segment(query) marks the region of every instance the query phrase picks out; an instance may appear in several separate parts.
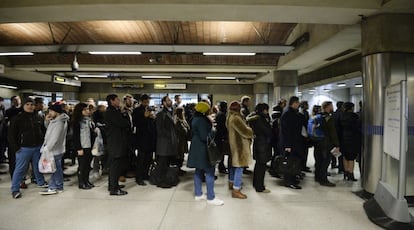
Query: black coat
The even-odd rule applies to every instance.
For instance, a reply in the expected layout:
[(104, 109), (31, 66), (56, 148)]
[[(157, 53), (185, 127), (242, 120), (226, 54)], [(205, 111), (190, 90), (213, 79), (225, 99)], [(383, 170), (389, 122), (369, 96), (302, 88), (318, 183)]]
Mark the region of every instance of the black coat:
[(105, 113), (106, 134), (107, 142), (106, 148), (108, 151), (109, 156), (116, 158), (124, 157), (128, 155), (128, 152), (130, 148), (129, 143), (129, 136), (131, 131), (131, 127), (129, 118), (127, 114), (123, 114), (120, 110), (110, 105)]
[(344, 155), (351, 154), (357, 154), (361, 153), (362, 141), (361, 126), (361, 122), (358, 115), (356, 113), (350, 112), (343, 112), (339, 120), (342, 129), (341, 142), (341, 148), (340, 146), (341, 151)]
[(303, 121), (298, 114), (298, 111), (290, 107), (282, 114), (281, 121), (281, 134), (280, 138), (282, 151), (286, 148), (291, 148), (293, 153), (297, 155), (303, 151), (304, 147), (304, 140), (301, 134), (302, 129)]
[(22, 112), (14, 117), (11, 122), (10, 126), (8, 130), (8, 138), (9, 146), (12, 151), (11, 152), (17, 151), (22, 147), (35, 147), (43, 145), (45, 131), (44, 128), (44, 120), (36, 113), (32, 113)]
[(133, 123), (136, 128), (136, 134), (134, 140), (134, 146), (138, 148), (139, 151), (146, 153), (151, 153), (155, 151), (156, 137), (156, 131), (155, 122), (154, 118), (149, 117), (145, 117), (144, 115), (146, 108), (142, 106), (138, 106), (140, 107), (135, 108), (133, 112), (132, 117)]
[(248, 116), (247, 120), (254, 133), (253, 152), (253, 158), (259, 163), (265, 163), (271, 160), (272, 154), (272, 145), (273, 135), (272, 128), (268, 120), (264, 114), (254, 114), (249, 116)]
[(177, 137), (175, 129), (175, 123), (171, 112), (165, 108), (157, 114), (155, 119), (157, 136), (156, 151), (157, 156), (177, 156)]

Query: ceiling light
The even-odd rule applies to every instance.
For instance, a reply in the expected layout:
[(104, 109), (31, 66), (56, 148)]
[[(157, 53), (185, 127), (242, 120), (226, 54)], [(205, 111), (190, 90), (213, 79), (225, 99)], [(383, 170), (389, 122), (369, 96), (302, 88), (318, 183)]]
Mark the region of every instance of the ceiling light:
[(0, 56), (21, 56), (34, 55), (34, 53), (30, 52), (2, 52), (1, 51)]
[(322, 89), (326, 92), (331, 91), (328, 89)]
[(354, 87), (358, 88), (362, 88), (364, 86), (362, 84), (358, 83), (354, 85), (356, 86)]
[(1, 88), (13, 89), (17, 89), (17, 87), (8, 85), (0, 85)]
[(225, 52), (227, 53), (222, 52), (224, 53), (216, 52), (203, 52), (203, 55), (210, 56), (214, 55), (217, 56), (253, 56), (257, 54), (255, 53), (229, 53)]
[(345, 87), (346, 85), (346, 83), (337, 83), (337, 86), (340, 87)]
[(94, 55), (140, 55), (143, 53), (136, 51), (137, 52), (129, 51), (90, 51), (87, 53)]
[(313, 92), (309, 92), (310, 95), (313, 95), (315, 93)]
[(109, 75), (101, 74), (90, 74), (92, 75), (84, 74), (78, 74), (80, 75), (75, 75), (79, 78), (107, 78), (108, 76)]
[(207, 80), (234, 80), (237, 78), (235, 77), (219, 77), (209, 76), (211, 77), (206, 77)]
[(171, 76), (158, 76), (146, 75), (148, 76), (143, 76), (140, 78), (147, 79), (170, 79), (173, 77)]
[(313, 89), (310, 89), (309, 92), (315, 92), (317, 90)]

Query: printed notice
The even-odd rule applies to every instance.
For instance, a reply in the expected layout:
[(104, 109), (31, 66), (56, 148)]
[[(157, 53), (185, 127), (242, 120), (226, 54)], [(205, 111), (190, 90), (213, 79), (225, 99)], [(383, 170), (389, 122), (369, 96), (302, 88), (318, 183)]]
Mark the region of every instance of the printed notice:
[(399, 160), (400, 154), (400, 141), (401, 135), (400, 131), (401, 127), (401, 86), (402, 85), (398, 84), (393, 86), (387, 87), (386, 92), (385, 98), (384, 121), (384, 134), (383, 138), (384, 148), (384, 152), (394, 158)]

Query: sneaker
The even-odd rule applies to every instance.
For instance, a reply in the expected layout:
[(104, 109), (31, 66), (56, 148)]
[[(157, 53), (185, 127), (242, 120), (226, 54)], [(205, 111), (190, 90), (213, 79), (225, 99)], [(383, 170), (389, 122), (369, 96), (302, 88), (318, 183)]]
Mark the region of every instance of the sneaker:
[(197, 201), (207, 200), (207, 196), (204, 194), (200, 195), (202, 196), (196, 196), (195, 195), (194, 200)]
[(12, 196), (14, 199), (18, 199), (22, 197), (22, 194), (19, 192), (12, 192)]
[(63, 193), (65, 191), (62, 189), (57, 189), (56, 192), (59, 193)]
[(50, 195), (57, 194), (57, 191), (53, 189), (47, 189), (49, 190), (40, 191), (39, 194), (42, 195)]
[(48, 188), (48, 183), (46, 182), (42, 185), (37, 185), (38, 188)]
[(216, 198), (212, 199), (214, 200), (207, 200), (207, 204), (212, 205), (219, 206), (224, 205), (224, 201), (220, 199)]

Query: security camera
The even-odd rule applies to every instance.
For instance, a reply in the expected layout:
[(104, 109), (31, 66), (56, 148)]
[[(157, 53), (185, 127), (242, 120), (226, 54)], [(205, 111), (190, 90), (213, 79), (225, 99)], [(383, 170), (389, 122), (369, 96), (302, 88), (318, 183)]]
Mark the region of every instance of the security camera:
[(77, 61), (77, 57), (75, 56), (73, 61), (71, 65), (71, 68), (73, 72), (76, 72), (79, 68), (79, 63)]

